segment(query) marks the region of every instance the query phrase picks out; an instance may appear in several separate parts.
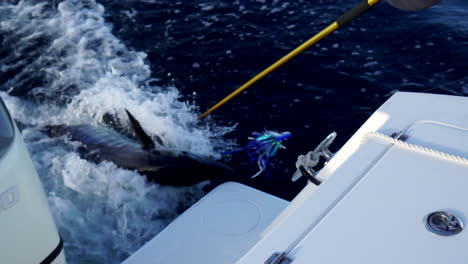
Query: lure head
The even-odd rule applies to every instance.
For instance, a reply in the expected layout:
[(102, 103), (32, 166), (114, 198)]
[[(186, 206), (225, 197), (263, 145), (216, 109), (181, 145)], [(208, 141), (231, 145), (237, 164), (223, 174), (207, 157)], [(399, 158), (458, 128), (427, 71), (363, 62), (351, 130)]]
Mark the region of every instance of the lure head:
[(291, 135), (291, 133), (287, 131), (283, 132), (281, 132), (265, 130), (264, 133), (261, 134), (257, 132), (254, 132), (253, 135), (257, 137), (256, 140), (258, 141), (269, 140), (273, 139), (278, 142), (286, 139), (290, 137)]
[(286, 131), (281, 133), (280, 133), (278, 137), (277, 135), (277, 140), (280, 141), (284, 140), (290, 137), (291, 135), (292, 134), (288, 131)]

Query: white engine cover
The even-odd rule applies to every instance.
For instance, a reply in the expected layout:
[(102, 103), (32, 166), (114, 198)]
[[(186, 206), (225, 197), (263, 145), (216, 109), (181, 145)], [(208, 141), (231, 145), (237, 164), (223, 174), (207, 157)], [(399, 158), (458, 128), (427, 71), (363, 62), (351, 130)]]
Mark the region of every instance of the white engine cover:
[(15, 126), (15, 134), (13, 142), (0, 155), (0, 263), (10, 264), (55, 263), (65, 263), (65, 258), (62, 250), (63, 244), (58, 233), (50, 212), (44, 191), (38, 176), (34, 168), (28, 152), (22, 140), (21, 135)]

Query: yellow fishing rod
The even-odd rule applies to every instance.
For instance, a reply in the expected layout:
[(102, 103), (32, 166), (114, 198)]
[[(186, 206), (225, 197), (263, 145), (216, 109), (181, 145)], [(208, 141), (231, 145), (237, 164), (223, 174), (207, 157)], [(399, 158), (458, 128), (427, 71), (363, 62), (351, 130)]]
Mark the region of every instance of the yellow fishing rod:
[(364, 0), (354, 7), (317, 34), (283, 57), (267, 68), (251, 79), (239, 88), (220, 101), (200, 116), (199, 119), (202, 119), (250, 87), (254, 84), (297, 56), (302, 53), (315, 44), (338, 29), (344, 26), (357, 17), (369, 10), (373, 6), (381, 0)]

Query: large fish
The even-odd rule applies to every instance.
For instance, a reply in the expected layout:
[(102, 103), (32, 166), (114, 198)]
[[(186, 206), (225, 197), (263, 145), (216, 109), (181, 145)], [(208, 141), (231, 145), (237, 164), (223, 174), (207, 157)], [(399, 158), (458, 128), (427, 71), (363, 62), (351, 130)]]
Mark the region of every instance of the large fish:
[[(152, 139), (143, 129), (139, 122), (135, 119), (131, 113), (126, 110), (129, 119), (135, 135), (139, 142), (135, 141), (112, 130), (88, 125), (78, 125), (65, 127), (55, 128), (53, 132), (54, 135), (67, 133), (73, 141), (79, 141), (84, 145), (85, 155), (97, 161), (110, 161), (123, 168), (135, 170), (144, 175), (150, 180), (163, 185), (184, 186), (189, 186), (207, 180), (213, 180), (218, 181), (232, 174), (232, 169), (212, 158), (193, 154), (185, 151), (181, 151), (160, 147), (156, 147)], [(160, 138), (155, 138), (160, 142)]]

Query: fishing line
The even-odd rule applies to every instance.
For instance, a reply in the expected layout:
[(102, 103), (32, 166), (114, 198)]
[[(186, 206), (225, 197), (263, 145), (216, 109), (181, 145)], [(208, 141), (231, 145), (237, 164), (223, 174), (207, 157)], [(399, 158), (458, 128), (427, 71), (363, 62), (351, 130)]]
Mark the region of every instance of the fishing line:
[(435, 90), (450, 85), (466, 80), (468, 80), (468, 76), (466, 76), (462, 78), (454, 81), (448, 82), (444, 84), (434, 87), (421, 91), (423, 93), (427, 93), (427, 92)]

